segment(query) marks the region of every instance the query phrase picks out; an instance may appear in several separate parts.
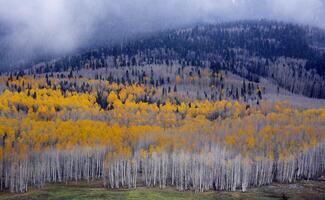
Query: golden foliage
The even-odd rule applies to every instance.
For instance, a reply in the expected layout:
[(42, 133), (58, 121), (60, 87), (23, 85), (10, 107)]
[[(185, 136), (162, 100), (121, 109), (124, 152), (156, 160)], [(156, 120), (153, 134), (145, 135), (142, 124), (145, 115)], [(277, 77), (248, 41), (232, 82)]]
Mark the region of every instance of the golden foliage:
[[(103, 87), (105, 96), (109, 109), (103, 108), (96, 102), (96, 91), (85, 92), (67, 91), (63, 92), (60, 88), (56, 79), (51, 80), (56, 88), (46, 86), (46, 81), (42, 79), (34, 79), (27, 76), (13, 81), (9, 85), (21, 86), (28, 84), (31, 88), (24, 88), (19, 92), (5, 90), (0, 96), (0, 136), (5, 139), (0, 147), (0, 159), (6, 151), (24, 156), (29, 150), (38, 152), (51, 148), (62, 150), (71, 149), (77, 146), (88, 147), (108, 147), (114, 150), (117, 155), (128, 157), (134, 153), (134, 147), (141, 145), (140, 156), (145, 157), (149, 154), (158, 153), (164, 150), (176, 149), (195, 150), (199, 151), (206, 142), (214, 142), (229, 148), (243, 152), (243, 155), (251, 155), (258, 158), (262, 157), (273, 158), (275, 149), (283, 159), (314, 146), (325, 139), (325, 109), (315, 109), (299, 110), (292, 107), (286, 102), (270, 103), (262, 100), (260, 107), (252, 107), (248, 112), (245, 104), (238, 102), (201, 100), (176, 102), (172, 99), (168, 99), (160, 104), (143, 101), (145, 96), (153, 98), (157, 88), (150, 88), (139, 85), (126, 85), (82, 79), (95, 88)], [(191, 81), (196, 77), (190, 77)]]

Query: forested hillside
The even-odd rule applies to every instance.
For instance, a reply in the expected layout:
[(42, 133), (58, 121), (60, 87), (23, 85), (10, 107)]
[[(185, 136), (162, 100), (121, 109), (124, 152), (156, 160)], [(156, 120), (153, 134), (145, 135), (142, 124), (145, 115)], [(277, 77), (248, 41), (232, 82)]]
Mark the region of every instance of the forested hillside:
[(48, 183), (68, 183), (72, 181), (99, 181), (107, 188), (135, 188), (139, 186), (166, 188), (171, 185), (181, 191), (192, 190), (198, 192), (213, 190), (246, 190), (250, 187), (256, 187), (274, 182), (289, 183), (303, 179), (314, 179), (325, 174), (325, 107), (314, 104), (299, 106), (293, 101), (276, 101), (281, 96), (289, 95), (304, 98), (303, 104), (310, 102), (325, 102), (317, 98), (325, 98), (324, 43), (324, 32), (319, 29), (269, 21), (243, 21), (241, 22), (199, 26), (163, 32), (127, 41), (116, 46), (95, 49), (83, 54), (63, 57), (50, 61), (36, 64), (25, 70), (7, 72), (0, 75), (0, 191), (25, 192), (31, 187), (41, 187)]
[(324, 31), (319, 29), (284, 23), (268, 21), (242, 21), (215, 25), (206, 25), (163, 32), (145, 36), (132, 40), (128, 40), (118, 45), (96, 49), (83, 54), (64, 57), (57, 60), (36, 65), (30, 73), (39, 73), (58, 72), (88, 68), (94, 69), (113, 66), (117, 67), (161, 64), (172, 65), (176, 63), (183, 66), (207, 67), (215, 71), (222, 70), (227, 70), (251, 81), (258, 83), (261, 77), (265, 78), (294, 93), (316, 98), (325, 98), (325, 85), (324, 76), (325, 70)]
[(136, 188), (138, 184), (150, 187), (159, 187), (174, 186), (181, 191), (188, 190), (202, 191), (213, 190), (233, 190), (240, 189), (244, 191), (249, 187), (269, 184), (274, 181), (283, 182), (292, 182), (299, 179), (311, 179), (321, 175), (325, 168), (325, 148), (324, 144), (325, 116), (325, 109), (297, 109), (284, 102), (271, 103), (262, 100), (259, 104), (247, 104), (236, 101), (220, 101), (196, 100), (182, 97), (174, 90), (164, 93), (160, 86), (146, 86), (142, 84), (118, 84), (100, 80), (91, 80), (83, 78), (38, 76), (2, 77), (1, 81), (4, 91), (0, 96), (0, 131), (1, 137), (0, 160), (1, 190), (8, 189), (13, 192), (24, 192), (31, 186), (42, 186), (46, 183), (57, 182), (103, 180), (103, 184), (109, 188)]

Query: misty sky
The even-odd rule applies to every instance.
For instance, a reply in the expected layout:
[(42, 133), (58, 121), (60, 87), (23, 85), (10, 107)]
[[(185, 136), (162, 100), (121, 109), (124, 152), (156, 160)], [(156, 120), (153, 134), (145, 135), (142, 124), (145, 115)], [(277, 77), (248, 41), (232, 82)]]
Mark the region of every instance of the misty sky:
[(80, 47), (90, 44), (95, 41), (100, 43), (104, 38), (108, 40), (112, 38), (120, 37), (134, 33), (153, 31), (189, 25), (193, 23), (214, 23), (222, 21), (226, 21), (242, 19), (258, 19), (262, 18), (279, 20), (312, 25), (320, 27), (325, 29), (325, 0), (0, 0), (0, 47), (5, 48), (8, 52), (25, 55), (33, 54), (38, 51), (57, 52), (63, 53), (72, 51)]

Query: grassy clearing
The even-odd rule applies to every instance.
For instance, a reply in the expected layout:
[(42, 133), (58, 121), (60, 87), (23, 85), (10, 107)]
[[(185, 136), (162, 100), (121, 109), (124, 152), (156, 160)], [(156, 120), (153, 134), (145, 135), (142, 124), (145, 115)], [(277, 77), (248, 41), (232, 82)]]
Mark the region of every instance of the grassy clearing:
[(162, 190), (155, 188), (151, 189), (143, 188), (139, 188), (135, 190), (107, 190), (99, 185), (101, 184), (95, 184), (89, 185), (85, 183), (71, 184), (67, 185), (61, 184), (49, 185), (42, 189), (31, 189), (28, 193), (22, 194), (14, 194), (4, 193), (0, 194), (0, 200), (41, 200), (45, 199), (52, 200), (101, 200), (105, 199), (116, 200), (123, 200), (127, 199), (134, 200), (151, 200), (155, 199), (160, 200), (195, 200), (199, 199), (216, 200), (244, 199), (261, 200), (291, 199), (304, 200), (318, 200), (325, 199), (325, 182), (317, 181), (305, 181), (294, 184), (282, 185), (281, 183), (254, 189), (250, 189), (247, 193), (237, 192), (208, 192), (204, 193), (184, 192), (178, 192), (171, 188), (169, 188)]

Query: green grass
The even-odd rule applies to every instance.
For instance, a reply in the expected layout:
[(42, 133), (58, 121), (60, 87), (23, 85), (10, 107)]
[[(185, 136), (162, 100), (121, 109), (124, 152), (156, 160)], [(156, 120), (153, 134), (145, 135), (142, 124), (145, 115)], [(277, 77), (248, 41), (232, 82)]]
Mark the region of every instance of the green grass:
[(251, 189), (247, 192), (244, 193), (239, 191), (235, 192), (207, 192), (203, 193), (185, 192), (179, 192), (172, 188), (168, 188), (163, 190), (156, 188), (146, 189), (148, 188), (139, 188), (135, 190), (108, 190), (104, 188), (103, 189), (99, 183), (89, 185), (86, 183), (71, 184), (67, 185), (63, 184), (48, 185), (41, 189), (30, 189), (29, 193), (21, 194), (0, 193), (0, 200), (41, 200), (45, 199), (52, 200), (101, 200), (105, 199), (114, 200), (123, 200), (127, 199), (134, 200), (180, 200), (196, 200), (200, 199), (215, 200), (245, 199), (260, 200), (268, 200), (283, 199), (283, 194), (290, 199), (305, 200), (318, 200), (325, 199), (325, 182), (315, 181), (304, 181), (296, 184), (284, 185), (276, 184), (259, 188)]

